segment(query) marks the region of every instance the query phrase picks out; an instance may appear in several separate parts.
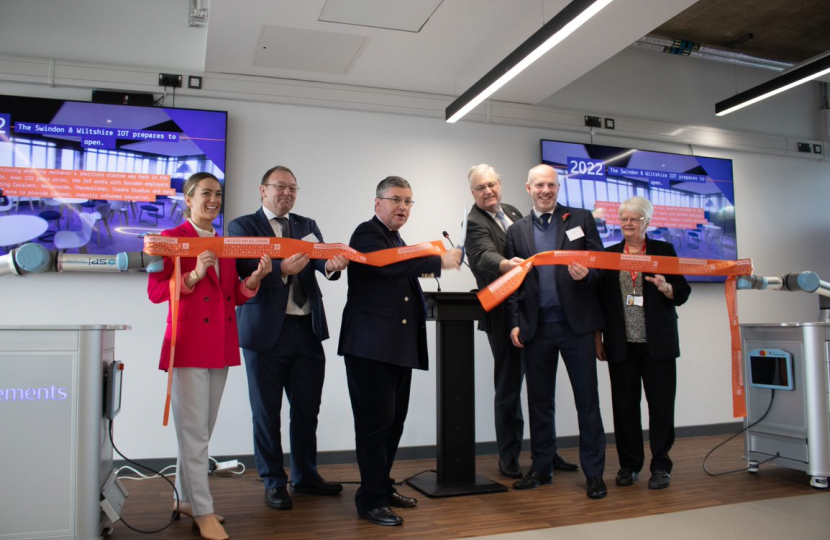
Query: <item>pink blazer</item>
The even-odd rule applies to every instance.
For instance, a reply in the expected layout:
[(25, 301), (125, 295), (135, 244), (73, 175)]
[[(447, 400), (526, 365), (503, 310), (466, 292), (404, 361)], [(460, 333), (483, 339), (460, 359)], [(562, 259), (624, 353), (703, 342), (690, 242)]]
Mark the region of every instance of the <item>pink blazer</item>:
[[(241, 365), (236, 321), (235, 306), (243, 304), (257, 293), (250, 290), (238, 278), (235, 259), (223, 258), (219, 260), (219, 277), (213, 267), (209, 268), (205, 278), (198, 282), (191, 291), (182, 285), (178, 317), (178, 332), (174, 367), (217, 368)], [(169, 289), (169, 280), (174, 268), (173, 259), (165, 258), (163, 272), (149, 273), (148, 292), (149, 299), (154, 303), (168, 302), (170, 298)], [(169, 362), (172, 322), (170, 309), (168, 309), (167, 325), (162, 348), (159, 369), (167, 371)], [(185, 221), (181, 226), (161, 232), (162, 236), (181, 237), (199, 237), (190, 222)], [(196, 267), (196, 258), (181, 258), (181, 271), (183, 278)]]

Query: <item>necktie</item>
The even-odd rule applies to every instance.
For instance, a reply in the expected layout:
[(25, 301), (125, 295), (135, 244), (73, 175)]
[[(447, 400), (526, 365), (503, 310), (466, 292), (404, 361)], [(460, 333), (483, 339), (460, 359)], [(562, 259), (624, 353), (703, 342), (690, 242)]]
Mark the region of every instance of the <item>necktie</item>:
[(288, 220), (286, 217), (276, 217), (272, 218), (280, 224), (281, 228), (281, 233), (282, 237), (290, 237), (290, 228)]
[[(301, 308), (307, 303), (307, 297), (302, 286), (298, 275), (288, 277), (289, 281), (291, 298), (297, 307)], [(287, 238), (291, 238), (289, 220), (285, 217), (275, 217), (276, 221), (281, 225), (281, 229), (282, 237)]]
[(500, 223), (504, 231), (506, 232), (510, 225), (505, 215), (504, 211), (500, 211), (496, 213), (496, 217)]
[(545, 213), (541, 215), (542, 225), (543, 229), (546, 231), (548, 230), (550, 224), (550, 220), (553, 214), (549, 213)]
[(399, 232), (397, 231), (392, 231), (393, 235), (393, 239), (396, 246), (398, 247), (402, 247), (405, 245)]

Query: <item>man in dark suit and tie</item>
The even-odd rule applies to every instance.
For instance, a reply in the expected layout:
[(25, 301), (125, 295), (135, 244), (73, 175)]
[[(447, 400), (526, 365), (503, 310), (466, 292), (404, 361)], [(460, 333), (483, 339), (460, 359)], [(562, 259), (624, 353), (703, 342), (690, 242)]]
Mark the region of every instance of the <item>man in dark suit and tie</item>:
[[(524, 423), (521, 405), (521, 389), (524, 372), (520, 349), (512, 345), (509, 334), (511, 327), (508, 320), (506, 306), (502, 304), (486, 314), (478, 327), (487, 333), (494, 360), (494, 383), (495, 389), (494, 410), (497, 446), (499, 455), (499, 469), (502, 475), (511, 478), (523, 478), (519, 460), (524, 432)], [(493, 167), (487, 164), (479, 164), (471, 168), (468, 173), (469, 184), (475, 203), (468, 215), (467, 233), (465, 244), (469, 258), (469, 263), (479, 288), (484, 288), (523, 260), (518, 258), (508, 259), (504, 257), (507, 228), (523, 216), (515, 207), (501, 202), (502, 197), (500, 177)], [(560, 470), (577, 470), (577, 466), (567, 462), (554, 452), (553, 468)], [(555, 450), (555, 428), (553, 432)]]
[[(460, 267), (461, 250), (453, 249), (441, 255), (408, 260), (381, 267), (352, 263), (348, 273), (348, 296), (343, 315), (338, 354), (344, 355), (349, 390), (355, 422), (356, 450), (361, 482), (355, 497), (358, 514), (374, 524), (390, 526), (401, 525), (404, 521), (390, 507), (414, 507), (418, 500), (397, 493), (390, 475), (408, 410), (412, 369), (428, 369), (425, 304), (417, 277), (437, 277), (443, 269)], [(398, 231), (407, 222), (413, 203), (411, 185), (403, 178), (391, 176), (380, 182), (376, 190), (375, 216), (357, 227), (350, 240), (350, 247), (364, 253), (405, 246)]]
[[(558, 358), (560, 352), (569, 375), (578, 416), (580, 462), (587, 481), (587, 496), (594, 499), (603, 497), (608, 493), (603, 479), (606, 441), (599, 405), (594, 331), (603, 327), (604, 323), (596, 291), (599, 273), (575, 263), (568, 266), (541, 266), (532, 268), (519, 290), (508, 299), (507, 304), (511, 327), (510, 337), (516, 347), (524, 348), (531, 430), (532, 466), (530, 472), (513, 486), (517, 489), (528, 489), (551, 483), (554, 452), (552, 433), (554, 412), (550, 394), (555, 387)], [(554, 250), (603, 251), (603, 246), (592, 214), (584, 209), (565, 207), (557, 204), (559, 182), (556, 170), (548, 165), (539, 165), (530, 170), (526, 187), (534, 203), (532, 213), (518, 221), (508, 230), (505, 253), (507, 258), (518, 257), (525, 259), (537, 253)]]
[[(337, 280), (349, 261), (340, 256), (327, 261), (317, 260), (310, 262), (308, 254), (297, 254), (281, 260), (274, 259), (274, 271), (261, 284), (258, 294), (237, 311), (239, 338), (245, 360), (253, 419), (255, 456), (259, 473), (265, 485), (265, 501), (271, 508), (283, 510), (293, 508), (293, 502), (287, 490), (288, 479), (284, 468), (280, 419), (283, 390), (291, 406), (290, 433), (292, 492), (334, 496), (342, 491), (342, 484), (325, 482), (316, 471), (317, 445), (316, 432), (325, 372), (325, 356), (321, 342), (329, 337), (321, 295), (314, 272), (318, 271), (330, 280)], [(240, 237), (285, 237), (322, 243), (322, 234), (314, 220), (289, 212), (293, 208), (298, 190), (296, 178), (287, 167), (277, 166), (265, 172), (259, 188), (263, 206), (255, 213), (237, 218), (229, 224), (229, 235)], [(254, 271), (258, 260), (240, 258), (237, 262), (238, 272), (243, 279)]]

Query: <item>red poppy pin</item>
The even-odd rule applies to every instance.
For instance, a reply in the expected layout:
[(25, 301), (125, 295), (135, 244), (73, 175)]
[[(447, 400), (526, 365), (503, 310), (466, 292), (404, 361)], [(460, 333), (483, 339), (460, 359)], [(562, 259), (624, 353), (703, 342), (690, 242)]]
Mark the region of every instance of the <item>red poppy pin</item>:
[(565, 213), (562, 217), (562, 219), (563, 223), (567, 221), (569, 218), (570, 217), (570, 213)]

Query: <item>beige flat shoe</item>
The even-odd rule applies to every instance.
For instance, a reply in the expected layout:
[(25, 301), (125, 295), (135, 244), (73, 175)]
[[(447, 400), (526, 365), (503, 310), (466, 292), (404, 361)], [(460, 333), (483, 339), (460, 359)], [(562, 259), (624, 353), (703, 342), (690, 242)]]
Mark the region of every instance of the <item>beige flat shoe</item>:
[(205, 514), (207, 515), (194, 516), (193, 527), (198, 530), (200, 536), (206, 540), (227, 540), (230, 538), (215, 514)]
[[(174, 501), (173, 510), (177, 512), (175, 520), (180, 520), (182, 514), (188, 517), (193, 518), (192, 507), (189, 502), (180, 502), (177, 510), (176, 504)], [(214, 514), (221, 525), (225, 523), (225, 517), (218, 514)]]

